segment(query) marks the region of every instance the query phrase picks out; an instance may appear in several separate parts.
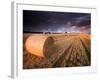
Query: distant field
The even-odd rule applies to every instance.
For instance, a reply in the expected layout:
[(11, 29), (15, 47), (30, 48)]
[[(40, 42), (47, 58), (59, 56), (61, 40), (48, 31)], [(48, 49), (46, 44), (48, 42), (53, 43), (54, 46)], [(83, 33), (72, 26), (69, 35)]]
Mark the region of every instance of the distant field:
[[(91, 38), (89, 34), (82, 34), (74, 33), (58, 34), (42, 34), (28, 33), (24, 33), (23, 36), (23, 69), (29, 69), (44, 68), (49, 68), (64, 67), (71, 67), (86, 66), (90, 66), (91, 64)], [(35, 35), (44, 36), (52, 36), (54, 40), (54, 45), (51, 49), (47, 54), (49, 55), (50, 53), (50, 56), (48, 57), (39, 57), (28, 52), (26, 50), (24, 45), (26, 40), (30, 35), (34, 35), (37, 36)]]

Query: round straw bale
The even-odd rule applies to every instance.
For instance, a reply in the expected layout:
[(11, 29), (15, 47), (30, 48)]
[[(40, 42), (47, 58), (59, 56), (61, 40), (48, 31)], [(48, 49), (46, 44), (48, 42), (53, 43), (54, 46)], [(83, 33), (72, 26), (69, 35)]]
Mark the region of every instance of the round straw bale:
[(25, 45), (25, 47), (28, 52), (37, 56), (44, 57), (48, 57), (49, 51), (53, 45), (54, 41), (52, 37), (44, 35), (33, 35), (29, 36), (26, 40)]

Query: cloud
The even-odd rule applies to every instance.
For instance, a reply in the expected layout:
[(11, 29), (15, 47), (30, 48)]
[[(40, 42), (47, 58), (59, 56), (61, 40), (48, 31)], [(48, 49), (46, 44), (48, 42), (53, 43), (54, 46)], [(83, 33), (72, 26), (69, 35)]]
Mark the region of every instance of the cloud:
[(72, 25), (80, 27), (83, 26), (90, 25), (91, 23), (91, 18), (89, 14), (88, 16), (84, 16), (76, 18), (75, 18), (71, 21)]

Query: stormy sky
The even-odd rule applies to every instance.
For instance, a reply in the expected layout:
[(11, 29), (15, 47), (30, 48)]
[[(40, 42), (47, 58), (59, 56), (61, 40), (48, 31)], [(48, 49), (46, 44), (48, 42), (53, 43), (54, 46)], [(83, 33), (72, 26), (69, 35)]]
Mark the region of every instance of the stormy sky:
[(23, 32), (54, 32), (58, 33), (67, 32), (79, 32), (90, 33), (91, 23), (91, 14), (89, 13), (81, 13), (65, 12), (60, 12), (44, 11), (37, 11), (23, 10)]

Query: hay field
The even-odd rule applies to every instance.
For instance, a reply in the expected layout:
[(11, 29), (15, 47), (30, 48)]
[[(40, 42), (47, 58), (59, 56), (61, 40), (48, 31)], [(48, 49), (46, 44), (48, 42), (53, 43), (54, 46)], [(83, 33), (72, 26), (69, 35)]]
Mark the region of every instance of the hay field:
[[(24, 33), (23, 38), (23, 69), (28, 69), (45, 68), (53, 68), (60, 67), (58, 68), (63, 67), (75, 67), (86, 66), (90, 66), (91, 64), (91, 38), (89, 34), (83, 34), (75, 33), (59, 34), (45, 34), (29, 33)], [(54, 41), (52, 48), (51, 46), (50, 48), (45, 54), (43, 53), (45, 52), (41, 53), (43, 52), (41, 51), (42, 52), (40, 53), (45, 55), (43, 56), (39, 56), (35, 55), (38, 53), (35, 53), (33, 54), (29, 52), (26, 48), (25, 44), (26, 40), (32, 35), (33, 36), (41, 36), (52, 37)], [(38, 41), (38, 42), (42, 40), (40, 39), (36, 40)], [(33, 39), (34, 44), (31, 45), (34, 45), (35, 43), (35, 42)], [(34, 48), (33, 51), (34, 53)], [(38, 44), (37, 46), (39, 46)]]

